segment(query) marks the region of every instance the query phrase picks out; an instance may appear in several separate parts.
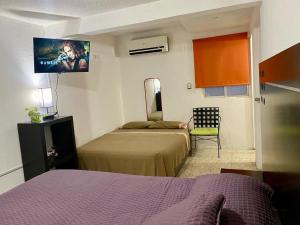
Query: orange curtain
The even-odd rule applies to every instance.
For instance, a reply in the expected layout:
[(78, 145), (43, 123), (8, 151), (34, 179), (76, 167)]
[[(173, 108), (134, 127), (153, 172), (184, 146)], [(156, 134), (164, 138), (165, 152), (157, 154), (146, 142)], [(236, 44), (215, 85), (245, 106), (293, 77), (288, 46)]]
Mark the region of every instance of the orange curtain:
[(195, 75), (196, 88), (214, 87), (236, 85), (247, 85), (250, 83), (249, 70), (249, 46), (247, 33), (238, 33), (240, 34), (235, 34), (215, 37), (193, 40), (194, 59)]

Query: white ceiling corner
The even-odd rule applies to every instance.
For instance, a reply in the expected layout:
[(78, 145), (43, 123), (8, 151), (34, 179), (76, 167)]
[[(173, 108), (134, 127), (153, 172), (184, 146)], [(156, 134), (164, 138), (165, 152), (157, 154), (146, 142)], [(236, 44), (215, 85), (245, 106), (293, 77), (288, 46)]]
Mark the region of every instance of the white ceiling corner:
[(242, 9), (211, 14), (197, 16), (197, 15), (192, 16), (183, 18), (179, 21), (188, 32), (195, 33), (208, 32), (223, 29), (228, 29), (238, 27), (249, 27), (251, 20), (254, 8), (246, 8)]
[[(54, 24), (65, 21), (69, 21), (79, 19), (89, 18), (91, 23), (91, 16), (97, 16), (101, 15), (106, 16), (106, 13), (128, 8), (128, 12), (133, 12), (139, 15), (134, 6), (159, 2), (154, 4), (157, 8), (160, 5), (164, 6), (164, 10), (169, 13), (168, 5), (171, 1), (166, 3), (165, 0), (0, 0), (0, 15), (30, 23), (40, 25), (53, 25), (52, 29), (56, 34), (56, 29), (64, 31), (63, 27), (65, 23), (59, 24)], [(97, 26), (104, 27), (100, 31), (94, 28), (89, 31), (81, 31), (81, 34), (95, 35), (103, 32), (115, 35), (119, 35), (130, 32), (136, 32), (145, 31), (151, 29), (156, 29), (168, 26), (181, 25), (189, 32), (193, 34), (202, 33), (211, 33), (223, 29), (243, 28), (247, 29), (250, 25), (254, 9), (258, 5), (249, 5), (243, 8), (224, 7), (223, 9), (196, 13), (184, 14), (177, 16), (171, 16), (157, 20), (147, 17), (148, 21), (138, 22), (138, 18), (132, 22), (125, 25), (119, 21), (122, 26), (118, 27), (114, 24), (112, 29), (107, 28), (108, 24), (104, 23)], [(62, 32), (61, 36), (74, 35), (70, 30), (70, 34), (66, 34)], [(111, 14), (109, 23), (113, 24), (113, 14)], [(183, 2), (179, 0), (177, 2), (179, 6), (182, 6)], [(201, 1), (199, 0), (189, 0), (192, 1)]]
[(153, 2), (159, 0), (0, 0), (0, 15), (5, 16), (26, 22), (36, 24), (43, 25), (47, 25), (75, 18), (78, 18), (95, 14), (103, 13), (117, 10), (134, 6), (148, 3)]

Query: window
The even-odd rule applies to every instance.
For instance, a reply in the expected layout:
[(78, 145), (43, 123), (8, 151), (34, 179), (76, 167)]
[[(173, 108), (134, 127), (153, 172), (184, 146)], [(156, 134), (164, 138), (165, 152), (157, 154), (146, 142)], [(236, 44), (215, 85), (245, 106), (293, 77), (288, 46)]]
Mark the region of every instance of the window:
[(209, 88), (205, 88), (205, 96), (225, 96), (225, 91), (224, 87), (213, 87)]
[(231, 96), (246, 95), (248, 94), (248, 90), (247, 86), (243, 85), (241, 86), (230, 86), (226, 87), (227, 91), (226, 90), (227, 96)]
[(208, 97), (226, 96), (228, 97), (233, 96), (247, 96), (249, 95), (248, 90), (248, 86), (246, 85), (242, 85), (238, 86), (233, 86), (215, 87), (205, 88), (205, 96)]

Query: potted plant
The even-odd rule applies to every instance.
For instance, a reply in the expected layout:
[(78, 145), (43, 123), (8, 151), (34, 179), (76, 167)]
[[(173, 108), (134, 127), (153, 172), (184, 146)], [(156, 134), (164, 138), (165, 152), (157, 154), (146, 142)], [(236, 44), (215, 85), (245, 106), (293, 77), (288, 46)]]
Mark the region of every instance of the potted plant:
[(32, 123), (40, 123), (41, 121), (41, 115), (38, 111), (37, 107), (29, 107), (25, 109), (27, 113), (30, 118)]

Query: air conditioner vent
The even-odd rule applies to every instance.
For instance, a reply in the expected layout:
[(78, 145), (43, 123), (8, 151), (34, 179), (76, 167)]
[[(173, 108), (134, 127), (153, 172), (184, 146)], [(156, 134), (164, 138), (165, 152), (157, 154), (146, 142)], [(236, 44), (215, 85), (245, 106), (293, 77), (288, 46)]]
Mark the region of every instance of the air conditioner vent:
[(168, 52), (168, 40), (167, 36), (159, 36), (157, 37), (145, 38), (141, 39), (133, 40), (130, 42), (129, 51), (129, 55), (132, 55), (145, 54), (157, 52)]

